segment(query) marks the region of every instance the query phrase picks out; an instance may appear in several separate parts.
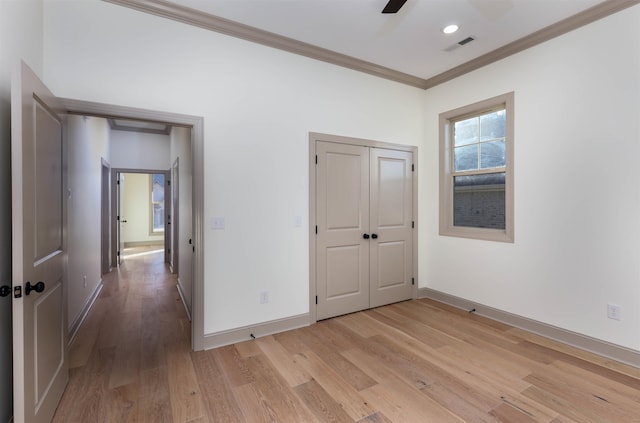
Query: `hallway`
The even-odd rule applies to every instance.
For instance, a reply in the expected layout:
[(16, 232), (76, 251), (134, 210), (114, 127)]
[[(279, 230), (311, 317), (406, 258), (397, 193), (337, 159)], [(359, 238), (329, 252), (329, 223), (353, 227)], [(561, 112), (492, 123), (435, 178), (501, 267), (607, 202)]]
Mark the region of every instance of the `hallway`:
[(185, 369), (180, 366), (167, 367), (167, 363), (190, 363), (190, 324), (176, 288), (176, 276), (169, 272), (162, 249), (141, 248), (130, 251), (120, 268), (104, 275), (103, 289), (73, 342), (69, 352), (70, 380), (53, 421), (58, 422), (114, 422), (137, 421), (162, 422), (178, 421), (172, 413), (172, 405), (181, 407), (184, 400), (180, 397), (180, 404), (174, 404), (179, 395), (171, 395), (169, 380), (183, 380), (193, 368)]

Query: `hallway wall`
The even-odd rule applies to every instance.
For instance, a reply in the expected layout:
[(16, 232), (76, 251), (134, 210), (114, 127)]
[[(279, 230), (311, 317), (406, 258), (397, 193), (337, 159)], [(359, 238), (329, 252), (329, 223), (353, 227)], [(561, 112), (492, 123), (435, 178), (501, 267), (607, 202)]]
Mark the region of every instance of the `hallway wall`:
[(111, 130), (111, 146), (112, 168), (129, 169), (168, 170), (170, 166), (169, 158), (170, 150), (169, 135), (117, 130)]
[(71, 195), (67, 200), (68, 232), (68, 257), (67, 278), (68, 318), (69, 326), (73, 327), (102, 280), (101, 263), (101, 185), (102, 158), (110, 162), (109, 134), (110, 130), (106, 119), (101, 118), (70, 115), (68, 119), (67, 132), (67, 159), (68, 185)]

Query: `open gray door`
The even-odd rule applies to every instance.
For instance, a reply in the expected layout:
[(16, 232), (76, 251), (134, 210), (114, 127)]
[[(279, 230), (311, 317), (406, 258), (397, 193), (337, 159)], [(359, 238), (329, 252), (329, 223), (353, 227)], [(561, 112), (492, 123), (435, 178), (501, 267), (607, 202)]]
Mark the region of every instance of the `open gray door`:
[(17, 423), (50, 422), (68, 381), (68, 364), (67, 353), (68, 337), (66, 319), (66, 290), (64, 274), (65, 230), (63, 191), (63, 111), (58, 101), (26, 65), (22, 64), (14, 76), (12, 88), (12, 229), (13, 337), (14, 419)]
[(121, 265), (124, 258), (124, 251), (125, 249), (123, 237), (123, 233), (124, 227), (122, 226), (128, 222), (123, 216), (124, 210), (124, 188), (125, 178), (123, 174), (117, 171), (117, 236), (117, 244), (118, 248), (117, 253), (118, 266)]

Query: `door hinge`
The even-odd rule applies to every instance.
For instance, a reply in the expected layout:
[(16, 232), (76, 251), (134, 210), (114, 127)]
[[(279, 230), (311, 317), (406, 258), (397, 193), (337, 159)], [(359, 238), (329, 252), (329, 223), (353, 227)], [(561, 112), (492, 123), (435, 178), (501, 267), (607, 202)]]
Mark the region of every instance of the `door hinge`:
[(117, 186), (118, 185), (120, 185), (120, 181), (118, 178), (116, 181)]
[(318, 227), (316, 224), (315, 229), (315, 233), (318, 234)]
[(171, 254), (171, 249), (168, 249), (167, 252), (167, 254)]
[(120, 221), (120, 217), (119, 214), (116, 218), (117, 221)]
[(316, 306), (318, 303), (318, 297), (316, 294), (315, 300)]
[(412, 221), (412, 228), (415, 228), (415, 223), (416, 222)]
[(411, 169), (412, 173), (413, 172), (415, 171), (415, 167), (414, 164), (412, 164)]
[(319, 163), (318, 162), (318, 157), (319, 156), (315, 155), (315, 164)]
[(412, 278), (412, 285), (415, 285), (415, 278)]

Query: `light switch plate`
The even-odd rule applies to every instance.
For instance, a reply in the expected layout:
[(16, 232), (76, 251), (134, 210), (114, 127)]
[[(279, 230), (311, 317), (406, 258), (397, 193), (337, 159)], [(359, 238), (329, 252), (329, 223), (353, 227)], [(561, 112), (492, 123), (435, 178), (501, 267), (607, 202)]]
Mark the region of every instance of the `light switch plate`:
[(225, 229), (225, 218), (223, 217), (218, 217), (213, 217), (212, 220), (212, 229), (217, 230), (221, 230)]

